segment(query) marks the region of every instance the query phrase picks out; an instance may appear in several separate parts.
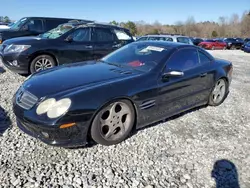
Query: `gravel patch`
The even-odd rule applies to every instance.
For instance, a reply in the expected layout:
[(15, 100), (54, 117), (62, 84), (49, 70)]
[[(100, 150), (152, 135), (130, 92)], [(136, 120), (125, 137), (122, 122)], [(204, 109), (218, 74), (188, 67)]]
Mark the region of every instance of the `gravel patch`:
[(250, 68), (250, 55), (238, 50), (232, 51), (217, 51), (208, 51), (219, 58), (223, 58), (232, 61), (234, 66), (233, 78), (230, 95), (221, 106), (202, 108), (162, 123), (141, 130), (120, 144), (108, 147), (97, 145), (86, 148), (72, 150), (48, 146), (37, 140), (23, 133), (17, 128), (12, 110), (12, 95), (26, 78), (15, 74), (0, 65), (0, 131), (10, 127), (0, 138), (0, 187), (61, 187), (65, 188), (92, 187), (102, 188), (107, 187), (116, 187), (127, 188), (131, 187), (146, 188), (162, 187), (167, 188), (207, 188), (216, 187), (221, 188), (230, 185), (236, 187), (238, 183), (242, 188), (250, 188)]

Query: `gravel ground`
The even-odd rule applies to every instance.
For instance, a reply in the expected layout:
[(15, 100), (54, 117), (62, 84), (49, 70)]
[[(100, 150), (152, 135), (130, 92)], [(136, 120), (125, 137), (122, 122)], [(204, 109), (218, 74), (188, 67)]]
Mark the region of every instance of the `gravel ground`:
[(120, 187), (124, 188), (133, 187), (142, 187), (151, 188), (155, 187), (188, 188), (219, 188), (226, 187), (238, 182), (241, 188), (250, 188), (250, 182), (250, 95), (250, 55), (240, 51), (214, 51), (210, 52), (217, 57), (232, 61), (234, 66), (234, 75), (231, 87), (231, 93), (222, 105), (218, 107), (208, 107), (197, 110), (163, 123), (143, 129), (122, 143), (115, 146), (108, 147), (97, 145), (91, 147), (73, 150), (48, 146), (33, 138), (21, 132), (16, 126), (11, 107), (11, 99), (14, 93), (25, 78), (0, 67), (0, 127), (11, 126), (0, 138), (0, 187), (85, 187)]

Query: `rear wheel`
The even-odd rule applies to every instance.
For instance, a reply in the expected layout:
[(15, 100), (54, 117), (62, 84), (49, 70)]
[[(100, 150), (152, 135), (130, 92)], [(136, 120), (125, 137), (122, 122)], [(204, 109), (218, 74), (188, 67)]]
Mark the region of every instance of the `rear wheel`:
[(47, 55), (40, 55), (35, 58), (34, 59), (31, 63), (30, 68), (30, 72), (33, 73), (38, 72), (42, 70), (46, 70), (47, 69), (52, 68), (57, 65), (56, 64), (54, 60), (51, 56)]
[(227, 48), (228, 47), (223, 47), (223, 50), (226, 50)]
[(221, 78), (223, 79), (219, 79), (216, 83), (209, 97), (209, 105), (213, 106), (217, 106), (221, 104), (225, 100), (227, 93), (228, 89), (228, 85), (225, 79)]
[(134, 108), (130, 101), (126, 100), (120, 100), (115, 102), (114, 102), (102, 108), (95, 117), (94, 119), (90, 130), (92, 139), (96, 142), (103, 145), (112, 145), (117, 144), (121, 142), (128, 136), (132, 129), (135, 121), (135, 113)]
[(213, 45), (211, 49), (214, 50), (215, 50), (215, 47)]

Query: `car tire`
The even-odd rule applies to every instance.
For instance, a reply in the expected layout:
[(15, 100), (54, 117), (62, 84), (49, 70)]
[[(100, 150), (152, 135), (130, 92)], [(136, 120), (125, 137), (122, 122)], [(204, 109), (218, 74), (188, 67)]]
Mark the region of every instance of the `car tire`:
[(135, 122), (135, 110), (133, 106), (130, 101), (126, 100), (120, 100), (110, 103), (102, 108), (96, 115), (92, 123), (90, 133), (91, 137), (96, 143), (107, 146), (117, 144), (121, 142), (127, 138), (133, 127)]
[(227, 47), (223, 47), (223, 50), (227, 50)]
[(212, 46), (211, 50), (215, 50), (215, 48), (216, 47)]
[(211, 93), (210, 92), (209, 100), (208, 104), (211, 106), (218, 106), (223, 103), (226, 97), (227, 97), (228, 91), (228, 81), (227, 83), (226, 79), (222, 78), (218, 80), (217, 80), (215, 84)]
[[(49, 55), (40, 55), (38, 56), (32, 60), (31, 64), (30, 65), (30, 73), (34, 73), (39, 71), (44, 70), (55, 67), (56, 66), (56, 62), (55, 62), (54, 58)], [(40, 66), (40, 70), (39, 68)]]
[(237, 49), (236, 48), (233, 44), (230, 49), (233, 50)]

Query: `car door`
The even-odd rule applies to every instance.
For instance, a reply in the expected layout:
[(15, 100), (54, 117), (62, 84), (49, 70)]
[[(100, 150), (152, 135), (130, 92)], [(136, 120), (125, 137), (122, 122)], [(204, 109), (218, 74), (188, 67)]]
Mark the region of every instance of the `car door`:
[(62, 60), (61, 61), (65, 63), (69, 63), (85, 61), (94, 59), (93, 58), (93, 53), (92, 55), (93, 49), (93, 43), (91, 40), (91, 28), (87, 27), (83, 27), (75, 30), (71, 33), (69, 34), (64, 43), (64, 45), (62, 48), (61, 58)]
[(120, 47), (119, 42), (117, 38), (110, 28), (94, 27), (93, 28), (93, 44), (94, 42), (93, 49), (93, 55), (94, 59), (99, 59), (112, 52)]
[(206, 80), (203, 78), (207, 76), (207, 73), (200, 64), (199, 59), (198, 50), (195, 48), (185, 48), (177, 51), (170, 57), (165, 66), (162, 73), (159, 77), (158, 82), (159, 91), (158, 92), (158, 111), (156, 115), (159, 118), (167, 117), (178, 113), (200, 104), (206, 100), (203, 94), (204, 85)]

